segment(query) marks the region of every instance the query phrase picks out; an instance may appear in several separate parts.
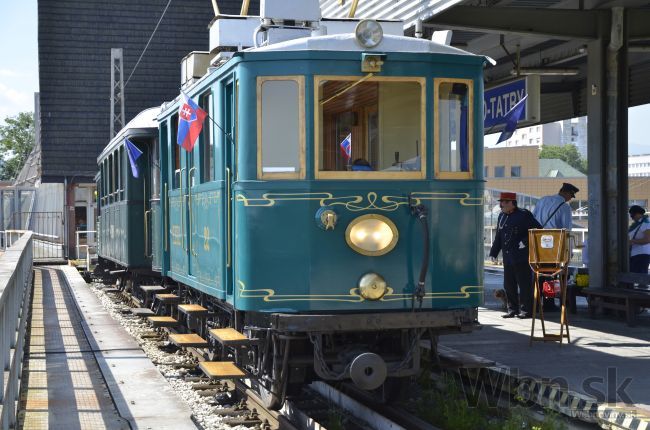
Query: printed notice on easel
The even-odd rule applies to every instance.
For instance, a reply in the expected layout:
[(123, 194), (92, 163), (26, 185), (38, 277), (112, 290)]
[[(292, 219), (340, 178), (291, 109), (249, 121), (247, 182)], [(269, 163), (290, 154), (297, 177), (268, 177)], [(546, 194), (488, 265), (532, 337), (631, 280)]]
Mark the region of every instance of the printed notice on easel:
[(541, 248), (546, 249), (552, 249), (554, 245), (554, 237), (551, 235), (542, 235), (541, 238)]

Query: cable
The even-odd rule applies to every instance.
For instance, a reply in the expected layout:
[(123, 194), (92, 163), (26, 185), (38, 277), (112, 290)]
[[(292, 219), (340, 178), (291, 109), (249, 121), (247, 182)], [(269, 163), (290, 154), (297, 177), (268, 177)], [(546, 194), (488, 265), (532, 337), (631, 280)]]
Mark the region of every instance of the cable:
[(172, 0), (168, 0), (168, 2), (149, 39), (134, 67), (129, 76), (125, 84), (124, 85), (124, 89), (127, 86), (133, 74), (137, 68), (147, 49), (157, 30), (161, 22), (164, 17), (166, 12), (170, 5)]

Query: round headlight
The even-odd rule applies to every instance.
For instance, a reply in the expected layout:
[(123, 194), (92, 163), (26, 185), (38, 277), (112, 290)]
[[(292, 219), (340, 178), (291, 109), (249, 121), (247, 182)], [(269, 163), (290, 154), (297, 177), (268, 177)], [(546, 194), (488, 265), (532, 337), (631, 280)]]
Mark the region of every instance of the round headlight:
[(383, 30), (380, 24), (376, 21), (367, 19), (359, 22), (355, 29), (355, 34), (357, 42), (363, 47), (368, 48), (372, 48), (378, 45), (383, 38)]
[(368, 300), (379, 300), (386, 294), (387, 290), (387, 285), (385, 280), (380, 275), (371, 272), (364, 275), (359, 281), (359, 291), (361, 296)]
[(396, 245), (398, 238), (398, 232), (394, 223), (389, 219), (381, 215), (373, 214), (361, 216), (353, 220), (348, 226), (346, 230), (346, 240), (349, 246), (357, 252), (364, 255), (373, 256), (378, 256), (383, 255), (391, 251)]

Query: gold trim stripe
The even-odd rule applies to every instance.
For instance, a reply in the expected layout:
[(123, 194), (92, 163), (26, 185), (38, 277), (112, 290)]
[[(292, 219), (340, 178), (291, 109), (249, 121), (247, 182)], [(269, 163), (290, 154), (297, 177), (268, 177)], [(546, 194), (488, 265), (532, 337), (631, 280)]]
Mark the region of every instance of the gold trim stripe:
[[(264, 193), (261, 198), (248, 198), (239, 192), (236, 196), (236, 201), (241, 202), (247, 207), (270, 207), (281, 201), (319, 201), (320, 206), (343, 206), (348, 210), (354, 212), (369, 210), (394, 211), (400, 207), (409, 205), (408, 196), (383, 196), (379, 198), (376, 192), (369, 192), (365, 197), (360, 195), (335, 197), (332, 193), (326, 192), (318, 193)], [(468, 193), (420, 192), (415, 192), (410, 194), (414, 203), (419, 205), (422, 201), (445, 200), (457, 200), (463, 206), (479, 206), (484, 204), (483, 197), (471, 197)], [(368, 204), (360, 204), (366, 199)]]
[[(239, 296), (242, 298), (260, 298), (267, 302), (298, 301), (326, 301), (343, 302), (360, 303), (368, 300), (360, 295), (360, 290), (356, 287), (350, 289), (348, 294), (317, 295), (292, 295), (276, 294), (273, 289), (258, 289), (250, 290), (246, 289), (245, 285), (241, 280), (237, 280), (239, 287)], [(468, 299), (475, 295), (483, 295), (484, 290), (484, 286), (462, 286), (459, 291), (439, 292), (428, 292), (424, 295), (424, 299)], [(387, 293), (378, 301), (383, 302), (409, 300), (413, 298), (413, 294), (393, 294), (394, 290), (389, 287)]]

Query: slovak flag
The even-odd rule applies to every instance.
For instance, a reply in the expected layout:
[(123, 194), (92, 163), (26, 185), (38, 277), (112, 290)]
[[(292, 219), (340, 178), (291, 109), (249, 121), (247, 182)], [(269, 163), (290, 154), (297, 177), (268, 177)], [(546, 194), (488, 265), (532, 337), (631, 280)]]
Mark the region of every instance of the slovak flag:
[(521, 119), (524, 109), (526, 105), (527, 93), (523, 98), (518, 101), (505, 115), (506, 123), (504, 128), (496, 144), (509, 139), (513, 135), (515, 130), (516, 130), (518, 121)]
[(348, 161), (351, 157), (352, 148), (351, 147), (351, 133), (340, 143), (340, 147), (343, 153), (343, 154)]
[(139, 172), (136, 161), (142, 155), (142, 151), (136, 146), (127, 138), (125, 138), (124, 141), (127, 153), (130, 163), (132, 174), (134, 178), (139, 178)]
[(181, 146), (188, 152), (192, 151), (196, 141), (200, 134), (203, 126), (203, 122), (208, 113), (199, 107), (194, 101), (183, 92), (181, 90), (182, 103), (179, 109), (179, 117), (177, 139), (177, 144)]

